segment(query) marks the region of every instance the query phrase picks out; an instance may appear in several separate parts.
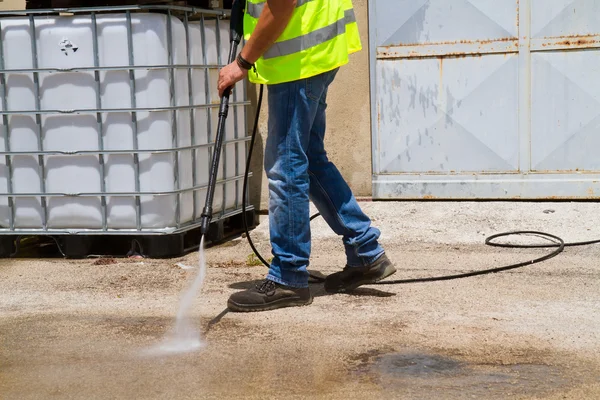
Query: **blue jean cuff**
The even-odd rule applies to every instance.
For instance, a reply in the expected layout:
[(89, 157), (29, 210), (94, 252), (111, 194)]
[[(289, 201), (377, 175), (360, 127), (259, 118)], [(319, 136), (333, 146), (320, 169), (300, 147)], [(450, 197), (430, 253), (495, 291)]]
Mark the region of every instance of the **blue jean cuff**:
[(270, 274), (269, 274), (266, 279), (274, 282), (279, 284), (295, 288), (305, 288), (309, 287), (308, 282), (308, 281), (302, 283), (298, 282), (286, 281), (282, 279), (276, 277)]

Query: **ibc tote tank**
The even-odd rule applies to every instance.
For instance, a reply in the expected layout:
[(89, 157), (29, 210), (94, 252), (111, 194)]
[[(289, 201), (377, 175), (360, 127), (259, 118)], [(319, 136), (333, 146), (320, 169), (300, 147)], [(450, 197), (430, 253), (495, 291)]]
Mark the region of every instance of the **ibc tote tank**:
[[(229, 48), (228, 24), (209, 19), (190, 22), (166, 14), (121, 12), (65, 16), (43, 15), (0, 18), (2, 69), (6, 70), (1, 79), (1, 92), (0, 151), (12, 154), (8, 157), (0, 156), (0, 192), (17, 194), (12, 203), (7, 196), (0, 197), (0, 224), (17, 232), (36, 230), (164, 231), (193, 225), (199, 220), (206, 193), (211, 150), (207, 144), (214, 139), (218, 116), (217, 65), (226, 61)], [(246, 133), (243, 101), (233, 99), (228, 121), (219, 177), (226, 182), (216, 188), (214, 209), (226, 211), (241, 207), (241, 176), (244, 167)], [(234, 92), (239, 99), (245, 91), (241, 81)], [(198, 65), (213, 65), (209, 70)]]

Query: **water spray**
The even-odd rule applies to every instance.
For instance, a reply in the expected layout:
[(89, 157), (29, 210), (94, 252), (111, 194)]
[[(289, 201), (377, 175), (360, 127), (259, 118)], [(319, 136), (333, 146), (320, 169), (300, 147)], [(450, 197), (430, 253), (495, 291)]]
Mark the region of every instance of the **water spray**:
[[(229, 87), (224, 90), (219, 109), (219, 118), (212, 160), (211, 164), (205, 205), (201, 215), (201, 225), (199, 251), (199, 262), (197, 275), (188, 288), (183, 292), (175, 325), (171, 332), (168, 332), (163, 342), (145, 352), (146, 355), (157, 356), (190, 352), (203, 348), (205, 344), (201, 339), (199, 330), (190, 320), (188, 315), (193, 303), (204, 282), (206, 271), (206, 266), (204, 256), (204, 243), (211, 221), (213, 212), (212, 207), (225, 128), (226, 119), (228, 115), (229, 97), (233, 87)], [(245, 8), (245, 0), (234, 0), (232, 7), (230, 21), (230, 47), (228, 63), (235, 61), (238, 46), (243, 36), (243, 19)]]

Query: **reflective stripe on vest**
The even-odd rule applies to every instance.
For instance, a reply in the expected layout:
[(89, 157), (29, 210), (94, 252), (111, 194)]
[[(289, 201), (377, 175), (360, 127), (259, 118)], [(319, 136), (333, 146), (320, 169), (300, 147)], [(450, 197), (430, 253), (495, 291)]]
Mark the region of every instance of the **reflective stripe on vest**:
[[(361, 49), (360, 39), (351, 0), (297, 0), (295, 11), (286, 29), (280, 37), (263, 55), (256, 63), (256, 72), (250, 70), (249, 77), (250, 81), (257, 83), (275, 84), (309, 77), (325, 72), (348, 63), (348, 55)], [(248, 0), (244, 22), (244, 38), (248, 40), (266, 4), (266, 0)]]
[(328, 41), (346, 32), (346, 24), (356, 21), (353, 10), (347, 10), (343, 19), (341, 19), (332, 24), (295, 38), (275, 43), (264, 53), (263, 58), (268, 59), (280, 56), (283, 56), (298, 52)]

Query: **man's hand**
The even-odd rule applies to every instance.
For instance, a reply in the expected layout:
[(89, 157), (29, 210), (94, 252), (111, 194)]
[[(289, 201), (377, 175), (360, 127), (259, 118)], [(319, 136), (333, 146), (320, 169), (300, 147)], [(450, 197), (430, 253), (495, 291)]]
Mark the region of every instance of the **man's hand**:
[(230, 64), (224, 67), (220, 72), (217, 86), (219, 94), (219, 97), (222, 97), (225, 90), (229, 87), (231, 87), (244, 78), (248, 76), (248, 71), (243, 69), (234, 61)]

